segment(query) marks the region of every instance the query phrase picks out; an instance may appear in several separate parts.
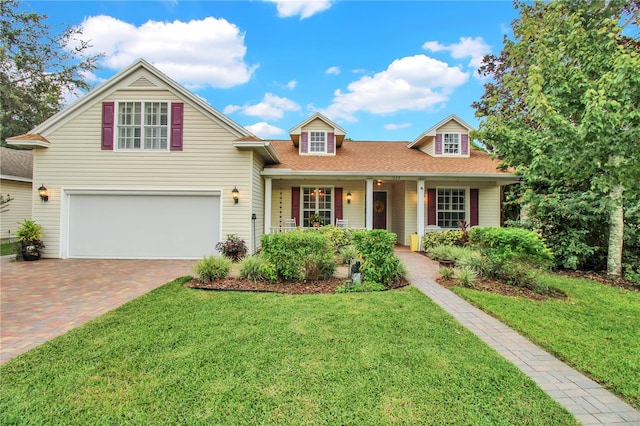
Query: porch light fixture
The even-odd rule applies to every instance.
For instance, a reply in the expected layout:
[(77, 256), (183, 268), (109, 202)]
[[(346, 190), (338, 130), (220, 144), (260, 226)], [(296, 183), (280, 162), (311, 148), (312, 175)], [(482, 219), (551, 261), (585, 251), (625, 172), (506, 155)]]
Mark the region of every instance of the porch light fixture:
[(349, 191), (346, 195), (347, 199), (347, 203), (350, 204), (351, 202), (352, 195)]
[(234, 202), (234, 204), (238, 204), (239, 200), (239, 190), (234, 185), (234, 189), (232, 191), (232, 195)]
[(49, 198), (49, 192), (47, 188), (43, 185), (42, 185), (38, 188), (38, 192), (41, 199), (41, 202), (47, 202)]

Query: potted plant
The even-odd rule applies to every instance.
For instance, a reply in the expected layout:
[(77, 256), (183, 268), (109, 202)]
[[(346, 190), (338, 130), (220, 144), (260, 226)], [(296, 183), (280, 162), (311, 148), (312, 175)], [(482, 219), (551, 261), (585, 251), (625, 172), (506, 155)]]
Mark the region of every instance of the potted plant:
[(309, 221), (314, 226), (312, 227), (317, 228), (323, 225), (324, 225), (324, 219), (320, 214), (316, 212), (310, 216)]
[(15, 234), (19, 241), (19, 254), (23, 260), (31, 261), (40, 259), (42, 250), (45, 246), (42, 240), (42, 226), (37, 224), (33, 221), (25, 219), (18, 229)]

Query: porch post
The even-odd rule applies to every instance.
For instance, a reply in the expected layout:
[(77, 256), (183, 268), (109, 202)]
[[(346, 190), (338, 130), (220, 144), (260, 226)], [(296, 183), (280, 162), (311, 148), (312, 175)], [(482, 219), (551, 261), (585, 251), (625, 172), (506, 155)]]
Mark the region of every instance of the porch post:
[(272, 178), (266, 176), (265, 181), (265, 185), (264, 216), (264, 234), (270, 234), (271, 230), (271, 216), (272, 194)]
[(424, 232), (424, 213), (425, 205), (424, 207), (425, 187), (425, 180), (418, 180), (417, 183), (417, 231), (416, 231), (419, 236), (422, 236)]
[(373, 179), (367, 179), (366, 182), (366, 198), (365, 196), (366, 204), (365, 208), (366, 214), (366, 229), (369, 230), (373, 229)]

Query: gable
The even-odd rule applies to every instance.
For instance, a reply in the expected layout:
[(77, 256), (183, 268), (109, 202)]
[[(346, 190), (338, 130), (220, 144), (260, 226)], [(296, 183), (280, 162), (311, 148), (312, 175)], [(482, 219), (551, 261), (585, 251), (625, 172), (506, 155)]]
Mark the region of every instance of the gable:
[(470, 153), (470, 144), (471, 140), (469, 135), (473, 128), (458, 117), (452, 114), (423, 133), (411, 143), (408, 146), (408, 148), (416, 148), (428, 155), (433, 156), (441, 156), (468, 157)]

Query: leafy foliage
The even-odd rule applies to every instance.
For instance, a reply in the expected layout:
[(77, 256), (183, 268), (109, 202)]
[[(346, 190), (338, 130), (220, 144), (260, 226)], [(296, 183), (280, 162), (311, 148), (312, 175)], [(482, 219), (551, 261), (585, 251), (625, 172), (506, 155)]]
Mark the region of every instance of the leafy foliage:
[(239, 275), (241, 279), (246, 279), (254, 281), (262, 281), (266, 279), (262, 272), (262, 265), (266, 262), (259, 256), (249, 256), (244, 258), (240, 261), (239, 268)]
[(403, 277), (406, 271), (401, 264), (400, 260), (394, 255), (394, 248), (396, 240), (396, 234), (387, 232), (384, 230), (371, 230), (369, 231), (361, 231), (354, 233), (354, 244), (362, 256), (361, 272), (365, 281), (382, 284), (386, 286)]
[(503, 259), (508, 259), (516, 257), (526, 258), (530, 261), (542, 264), (550, 263), (553, 259), (553, 254), (546, 246), (544, 242), (535, 232), (526, 230), (521, 228), (507, 228), (488, 227), (484, 228), (475, 228), (470, 231), (470, 240), (473, 246), (481, 248), (484, 252), (494, 254), (496, 258)]
[(354, 293), (367, 292), (384, 291), (388, 288), (385, 285), (378, 283), (366, 281), (355, 284), (356, 283), (347, 282), (343, 285), (336, 288), (336, 293)]
[(194, 265), (193, 271), (200, 280), (206, 283), (218, 279), (223, 279), (227, 277), (230, 271), (233, 262), (228, 258), (221, 256), (206, 256)]
[(80, 40), (81, 31), (79, 27), (67, 27), (58, 32), (49, 27), (46, 16), (20, 9), (20, 2), (16, 0), (3, 0), (0, 4), (0, 34), (2, 41), (0, 52), (0, 139), (3, 144), (7, 137), (25, 133), (61, 109), (63, 105), (64, 94), (91, 89), (84, 76), (97, 68), (97, 61), (102, 55), (86, 55), (89, 44)]
[(307, 271), (315, 276), (331, 276), (335, 270), (335, 264), (333, 260), (333, 247), (329, 239), (323, 234), (319, 232), (306, 232), (302, 230), (296, 230), (291, 232), (275, 234), (267, 234), (262, 236), (262, 250), (261, 254), (265, 261), (262, 271), (269, 280), (276, 281), (280, 280), (287, 281), (293, 281), (303, 279), (319, 279), (307, 277)]
[[(351, 244), (352, 240), (351, 232), (345, 228), (339, 228), (332, 225), (328, 225), (320, 228), (320, 232), (327, 236), (331, 242), (333, 246), (336, 253), (342, 248)], [(315, 232), (315, 230), (308, 230), (311, 232)]]
[(247, 245), (244, 240), (240, 239), (239, 235), (233, 234), (228, 234), (226, 241), (222, 241), (216, 244), (216, 250), (217, 250), (230, 259), (235, 262), (239, 261), (248, 251)]
[(359, 255), (359, 253), (357, 249), (354, 245), (346, 245), (339, 250), (339, 256), (342, 263), (343, 264), (347, 264), (352, 260), (357, 259)]
[(452, 246), (462, 246), (464, 232), (459, 229), (449, 229), (441, 232), (432, 231), (434, 232), (428, 232), (423, 236), (422, 245), (424, 251), (429, 251), (429, 249), (435, 246), (445, 245)]
[(453, 271), (453, 276), (458, 282), (461, 286), (466, 287), (473, 287), (474, 284), (477, 278), (477, 273), (473, 269), (466, 267), (456, 267)]
[[(591, 262), (606, 249), (608, 271), (613, 275), (619, 274), (624, 227), (616, 225), (622, 220), (623, 208), (633, 206), (640, 188), (640, 75), (637, 33), (639, 1), (612, 0), (607, 2), (589, 1), (515, 3), (521, 16), (512, 23), (514, 39), (506, 39), (500, 56), (486, 56), (479, 73), (491, 78), (480, 101), (473, 104), (477, 116), (484, 119), (475, 135), (493, 153), (523, 176), (520, 204), (528, 207), (532, 226), (538, 226), (557, 252), (559, 265), (573, 268)], [(636, 27), (630, 31), (622, 32), (624, 25)], [(562, 219), (562, 211), (569, 212), (569, 220)], [(598, 240), (603, 234), (608, 241), (604, 244)], [(579, 210), (571, 211), (571, 206), (578, 206)], [(552, 235), (558, 235), (558, 240), (552, 241)], [(634, 33), (636, 40), (627, 36)]]
[(439, 273), (442, 278), (447, 280), (452, 278), (453, 274), (453, 268), (444, 266), (441, 266), (439, 269)]

